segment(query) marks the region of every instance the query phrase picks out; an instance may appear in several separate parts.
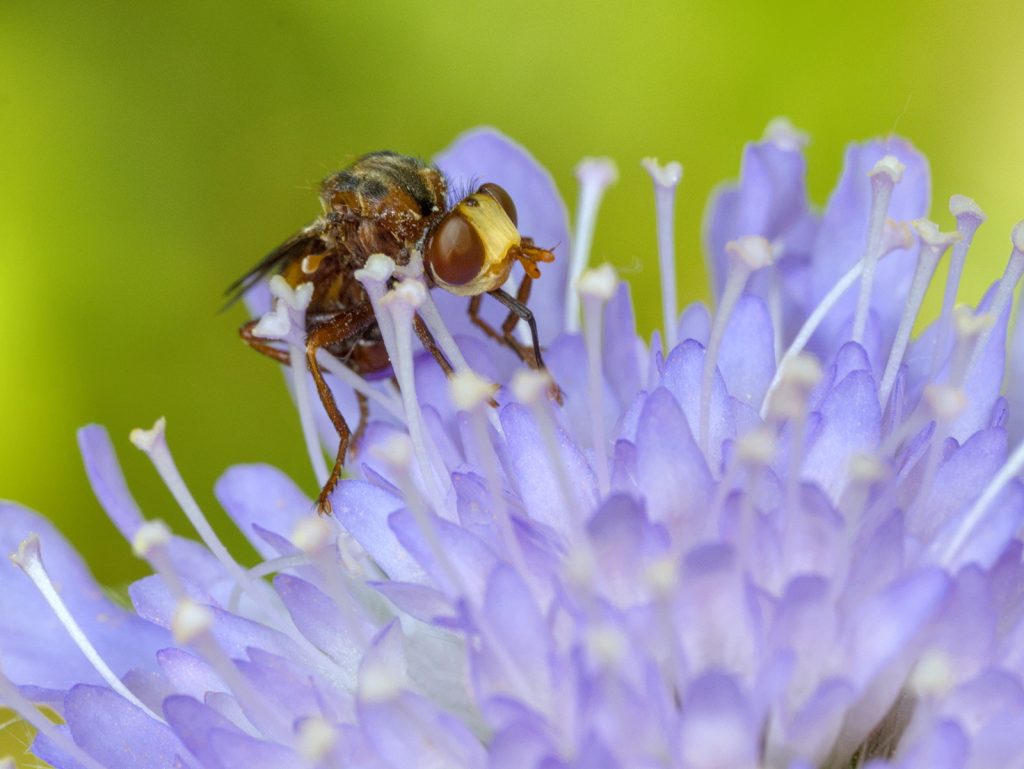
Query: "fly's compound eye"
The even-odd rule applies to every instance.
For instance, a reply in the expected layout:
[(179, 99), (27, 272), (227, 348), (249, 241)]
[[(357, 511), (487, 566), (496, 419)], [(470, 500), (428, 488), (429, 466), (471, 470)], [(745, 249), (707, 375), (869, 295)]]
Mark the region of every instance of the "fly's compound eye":
[(510, 196), (505, 189), (498, 185), (493, 183), (485, 183), (478, 188), (477, 193), (483, 193), (488, 195), (496, 200), (514, 225), (518, 226), (516, 207)]
[(485, 255), (484, 245), (476, 230), (467, 219), (457, 211), (453, 211), (441, 221), (427, 242), (424, 257), (428, 268), (434, 276), (444, 283), (451, 285), (463, 285), (475, 279), (484, 267)]

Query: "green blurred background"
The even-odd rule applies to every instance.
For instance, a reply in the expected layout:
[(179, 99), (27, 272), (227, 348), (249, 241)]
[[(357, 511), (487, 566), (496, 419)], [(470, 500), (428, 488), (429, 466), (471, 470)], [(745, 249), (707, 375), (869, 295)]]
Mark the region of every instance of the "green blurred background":
[[(108, 425), (144, 513), (189, 531), (147, 462), (126, 440), (129, 430), (165, 415), (180, 468), (205, 509), (228, 531), (210, 491), (217, 475), (232, 462), (268, 461), (282, 467), (314, 492), (296, 420), (276, 366), (247, 350), (235, 335), (243, 310), (217, 314), (223, 288), (277, 242), (317, 213), (316, 183), (357, 152), (388, 148), (429, 157), (467, 127), (493, 123), (523, 143), (550, 169), (567, 199), (575, 203), (574, 163), (585, 154), (611, 155), (622, 177), (606, 198), (596, 237), (594, 261), (613, 261), (643, 292), (657, 289), (652, 191), (638, 160), (647, 155), (680, 160), (686, 169), (678, 217), (681, 299), (708, 297), (698, 238), (702, 211), (713, 184), (736, 175), (743, 142), (759, 137), (769, 118), (784, 114), (810, 133), (810, 188), (820, 204), (835, 180), (846, 141), (896, 131), (912, 138), (933, 162), (937, 221), (952, 226), (944, 204), (953, 191), (973, 195), (991, 215), (978, 240), (966, 290), (971, 298), (1003, 267), (1009, 229), (1024, 212), (1020, 185), (1024, 163), (1019, 75), (1024, 71), (1020, 3), (930, 3), (790, 4), (701, 2), (589, 3), (344, 2), (134, 3), (4, 0), (0, 7), (0, 366), (0, 496), (19, 500), (56, 519), (106, 584), (121, 585), (144, 571), (101, 513), (84, 479), (73, 431), (88, 421)], [(657, 301), (640, 309), (645, 331), (657, 321)], [(226, 538), (246, 559), (252, 555), (230, 531)]]
[[(782, 4), (721, 2), (587, 3), (346, 2), (138, 3), (2, 0), (0, 15), (0, 497), (16, 498), (56, 519), (106, 584), (122, 585), (144, 571), (103, 515), (85, 483), (73, 431), (91, 420), (110, 427), (131, 485), (148, 516), (165, 518), (180, 532), (188, 528), (145, 460), (127, 442), (128, 431), (166, 414), (179, 465), (198, 498), (243, 558), (253, 557), (217, 511), (210, 488), (218, 474), (233, 462), (266, 461), (281, 466), (314, 492), (296, 420), (275, 366), (244, 348), (235, 335), (243, 311), (217, 315), (222, 288), (317, 211), (315, 184), (354, 154), (385, 147), (429, 157), (470, 125), (494, 123), (530, 148), (550, 169), (567, 199), (576, 200), (572, 167), (583, 154), (609, 154), (619, 162), (622, 180), (609, 193), (598, 226), (594, 258), (615, 263), (643, 291), (656, 290), (651, 182), (637, 164), (644, 155), (680, 160), (686, 168), (678, 221), (682, 300), (708, 296), (698, 239), (702, 210), (713, 184), (737, 174), (741, 148), (775, 115), (786, 115), (811, 134), (809, 184), (819, 204), (836, 178), (846, 141), (897, 131), (911, 137), (933, 161), (937, 220), (950, 227), (944, 203), (953, 191), (973, 195), (991, 215), (979, 237), (965, 291), (971, 299), (1002, 267), (1010, 227), (1024, 212), (1020, 82), (1024, 66), (1020, 3), (891, 2)], [(644, 330), (654, 327), (658, 302), (641, 305)]]

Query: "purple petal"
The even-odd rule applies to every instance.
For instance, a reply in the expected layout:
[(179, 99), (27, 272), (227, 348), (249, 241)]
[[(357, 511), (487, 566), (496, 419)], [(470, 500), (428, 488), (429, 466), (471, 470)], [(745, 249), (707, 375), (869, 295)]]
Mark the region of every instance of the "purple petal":
[[(967, 407), (958, 416), (950, 427), (950, 434), (962, 443), (975, 432), (988, 426), (993, 408), (999, 397), (1004, 377), (1007, 332), (1010, 310), (1009, 304), (1002, 316), (997, 319), (984, 352), (979, 358), (963, 384), (963, 389), (968, 394)], [(986, 307), (992, 291), (980, 307)]]
[(137, 504), (128, 488), (107, 430), (100, 425), (90, 424), (78, 430), (78, 441), (86, 472), (95, 495), (108, 516), (128, 542), (131, 542), (137, 529), (142, 523), (142, 516)]
[(800, 150), (770, 140), (748, 144), (744, 151), (738, 185), (721, 188), (716, 194), (705, 218), (704, 239), (712, 264), (716, 296), (722, 292), (727, 266), (725, 246), (728, 241), (744, 236), (759, 235), (781, 244), (780, 259), (806, 248), (805, 222), (809, 217), (805, 185), (806, 163)]
[[(968, 754), (972, 753), (968, 739), (961, 728), (955, 722), (944, 720), (937, 723), (934, 728), (926, 737), (907, 751), (898, 764), (899, 769), (962, 769), (967, 766)], [(976, 766), (995, 766), (995, 764), (979, 763)]]
[(166, 768), (171, 769), (179, 765), (176, 757), (184, 752), (184, 748), (169, 728), (110, 690), (103, 687), (79, 685), (70, 689), (65, 702), (65, 718), (75, 742), (108, 769)]
[(401, 500), (364, 481), (347, 480), (340, 483), (332, 497), (333, 510), (336, 517), (390, 578), (402, 581), (421, 582), (425, 579), (424, 572), (401, 546), (388, 525), (388, 516), (404, 505)]
[(669, 542), (665, 531), (650, 524), (639, 502), (634, 497), (613, 492), (604, 502), (587, 524), (587, 531), (592, 543), (593, 552), (597, 567), (601, 575), (601, 584), (623, 605), (644, 600), (640, 592), (643, 586), (642, 573), (652, 560), (667, 551)]
[[(450, 189), (460, 190), (484, 182), (498, 183), (509, 193), (516, 205), (520, 232), (533, 239), (538, 246), (553, 249), (556, 256), (554, 263), (541, 266), (542, 278), (534, 283), (529, 304), (536, 316), (542, 344), (548, 344), (563, 331), (564, 325), (570, 243), (567, 212), (553, 180), (544, 168), (522, 147), (492, 128), (478, 128), (465, 133), (435, 157), (435, 162), (451, 181)], [(436, 290), (434, 297), (453, 333), (464, 333), (477, 337), (481, 332), (469, 323), (465, 299)], [(488, 317), (501, 319), (506, 313), (497, 302), (489, 301)]]
[(257, 524), (274, 533), (289, 538), (298, 522), (310, 515), (314, 508), (313, 503), (285, 474), (276, 468), (265, 464), (234, 465), (220, 477), (215, 486), (215, 493), (218, 500), (240, 529), (264, 558), (271, 558), (279, 553), (254, 533), (253, 525)]
[(202, 766), (212, 769), (228, 769), (219, 760), (214, 751), (211, 737), (215, 734), (225, 734), (229, 733), (244, 734), (235, 725), (210, 707), (189, 696), (175, 695), (165, 700), (163, 708), (165, 718), (177, 736)]
[(718, 366), (730, 395), (749, 406), (759, 409), (764, 396), (775, 374), (774, 334), (772, 320), (764, 301), (754, 296), (747, 295), (741, 297), (728, 321), (719, 352)]
[(758, 731), (754, 723), (750, 706), (733, 677), (720, 673), (708, 673), (695, 680), (685, 694), (680, 736), (682, 764), (693, 769), (716, 769), (727, 766), (748, 767), (757, 765), (758, 747)]
[[(299, 631), (314, 645), (334, 660), (350, 684), (354, 684), (356, 674), (363, 650), (362, 645), (352, 637), (352, 629), (346, 625), (336, 604), (318, 588), (306, 581), (286, 574), (279, 574), (274, 581), (274, 586)], [(356, 612), (353, 604), (350, 608), (350, 615), (359, 625), (368, 638), (374, 627)]]
[(976, 433), (961, 447), (955, 450), (941, 462), (928, 487), (920, 490), (914, 503), (908, 511), (907, 522), (908, 529), (921, 541), (931, 541), (942, 524), (963, 510), (978, 497), (1004, 462), (1007, 454), (1007, 441), (1005, 431), (998, 429), (987, 429)]
[(609, 382), (617, 397), (619, 409), (627, 407), (642, 386), (642, 373), (645, 360), (645, 351), (636, 334), (633, 306), (628, 283), (622, 282), (605, 308), (603, 325), (604, 331), (604, 351), (603, 366), (605, 378)]
[(637, 429), (637, 482), (645, 497), (650, 517), (653, 521), (673, 524), (684, 522), (687, 528), (695, 537), (702, 530), (713, 488), (712, 478), (703, 456), (694, 440), (685, 416), (670, 392), (660, 387), (648, 397), (641, 413)]
[[(701, 396), (705, 349), (695, 341), (686, 341), (675, 348), (670, 354), (665, 364), (661, 384), (672, 393), (685, 414), (692, 435), (696, 435), (699, 429)], [(717, 473), (721, 465), (722, 442), (736, 437), (735, 421), (724, 381), (717, 367), (712, 380), (709, 413), (708, 446), (708, 463), (712, 472)]]
[[(501, 409), (500, 418), (506, 437), (506, 452), (510, 466), (507, 470), (519, 493), (525, 507), (535, 519), (563, 535), (569, 533), (569, 515), (587, 516), (597, 504), (596, 482), (593, 473), (579, 449), (565, 432), (556, 427), (559, 455), (551, 458), (536, 421), (528, 409), (518, 404), (509, 404)], [(560, 463), (569, 482), (570, 499), (566, 500), (556, 463)]]
[[(464, 589), (467, 593), (467, 597), (475, 603), (483, 596), (487, 577), (498, 562), (497, 556), (486, 544), (459, 526), (429, 514), (432, 536), (436, 538), (436, 546), (432, 547), (420, 524), (412, 513), (406, 510), (400, 510), (389, 517), (388, 523), (403, 548), (417, 560), (434, 583), (451, 597), (459, 597)], [(438, 557), (439, 552), (446, 559), (442, 562)]]
[(856, 371), (839, 382), (830, 392), (820, 407), (822, 422), (803, 463), (803, 476), (819, 484), (834, 502), (838, 501), (846, 482), (850, 463), (856, 454), (872, 454), (878, 445), (881, 425), (881, 413), (875, 388), (875, 382), (868, 371)]

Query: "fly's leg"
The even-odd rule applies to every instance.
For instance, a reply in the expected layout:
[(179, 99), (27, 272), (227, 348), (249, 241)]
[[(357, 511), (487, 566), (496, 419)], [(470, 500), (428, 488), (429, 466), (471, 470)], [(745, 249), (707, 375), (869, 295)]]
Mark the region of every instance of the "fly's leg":
[(267, 339), (255, 335), (254, 330), (260, 319), (254, 319), (247, 322), (239, 328), (239, 335), (250, 347), (258, 352), (271, 358), (283, 364), (288, 365), (291, 360), (287, 351), (279, 349), (271, 345)]
[(414, 318), (414, 328), (417, 335), (424, 347), (435, 359), (447, 377), (451, 377), (454, 372), (453, 368), (439, 347), (436, 341), (419, 314), (416, 314)]
[(365, 433), (369, 419), (369, 402), (367, 396), (356, 389), (355, 393), (359, 412), (359, 420), (357, 428), (350, 441), (349, 458), (355, 458), (358, 445), (362, 439)]
[(306, 342), (306, 354), (307, 364), (314, 379), (318, 394), (328, 416), (339, 436), (339, 446), (334, 465), (330, 475), (319, 495), (317, 505), (319, 513), (328, 514), (332, 512), (329, 496), (339, 481), (343, 467), (351, 435), (350, 428), (337, 406), (334, 397), (323, 376), (316, 354), (320, 348), (348, 340), (361, 334), (375, 322), (372, 307), (367, 303), (364, 307), (341, 313), (308, 334)]
[[(473, 296), (469, 306), (470, 320), (476, 325), (489, 337), (513, 350), (522, 361), (531, 367), (540, 370), (547, 370), (543, 360), (535, 317), (526, 304), (532, 287), (532, 278), (525, 274), (514, 298), (500, 288), (487, 292), (509, 309), (509, 313), (502, 325), (500, 333), (479, 315), (479, 311), (483, 295)], [(514, 335), (514, 328), (520, 320), (525, 321), (531, 329), (532, 348), (522, 344)], [(550, 394), (558, 403), (562, 402), (561, 391), (552, 379)]]

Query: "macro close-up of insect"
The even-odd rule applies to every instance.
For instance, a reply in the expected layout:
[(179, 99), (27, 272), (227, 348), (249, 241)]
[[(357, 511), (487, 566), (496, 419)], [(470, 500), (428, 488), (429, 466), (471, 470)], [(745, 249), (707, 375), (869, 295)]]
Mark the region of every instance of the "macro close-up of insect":
[[(519, 233), (515, 203), (501, 186), (486, 182), (467, 194), (456, 195), (439, 169), (418, 159), (385, 150), (362, 155), (349, 166), (324, 180), (319, 191), (324, 214), (272, 251), (227, 290), (230, 305), (261, 280), (277, 273), (293, 288), (308, 282), (314, 287), (306, 314), (305, 357), (324, 408), (339, 436), (339, 445), (333, 469), (318, 497), (318, 510), (331, 512), (329, 496), (341, 476), (349, 446), (357, 442), (369, 414), (366, 397), (357, 392), (360, 414), (355, 433), (340, 411), (316, 358), (321, 349), (361, 375), (373, 378), (389, 374), (391, 364), (369, 296), (355, 274), (373, 254), (386, 254), (399, 268), (408, 265), (414, 254), (421, 253), (428, 286), (469, 298), (468, 312), (473, 324), (498, 343), (508, 346), (529, 367), (544, 369), (536, 322), (527, 305), (533, 280), (541, 277), (537, 262), (552, 262), (555, 255)], [(286, 365), (290, 354), (256, 333), (257, 318), (242, 325), (240, 335), (253, 349)], [(414, 329), (424, 347), (448, 375), (453, 369), (420, 315), (415, 316)], [(497, 329), (479, 315), (483, 294), (489, 294), (508, 309), (507, 319)], [(522, 265), (525, 274), (513, 296), (502, 288), (516, 262)], [(513, 333), (519, 321), (527, 322), (533, 345), (526, 345)]]

